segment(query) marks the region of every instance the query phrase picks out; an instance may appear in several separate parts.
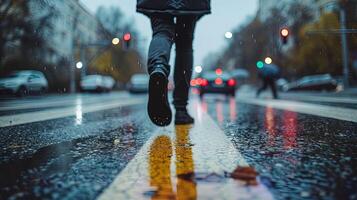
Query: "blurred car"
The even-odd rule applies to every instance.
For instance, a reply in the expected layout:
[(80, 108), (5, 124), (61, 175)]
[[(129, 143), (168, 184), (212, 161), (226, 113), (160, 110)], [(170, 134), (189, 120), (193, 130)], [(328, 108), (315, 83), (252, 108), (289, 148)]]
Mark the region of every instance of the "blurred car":
[(0, 93), (11, 94), (15, 94), (18, 96), (23, 96), (33, 92), (44, 93), (48, 90), (48, 82), (46, 78), (42, 72), (33, 70), (23, 70), (19, 71), (15, 71), (5, 76), (0, 78)]
[(284, 91), (333, 91), (337, 89), (338, 85), (337, 81), (329, 74), (321, 74), (323, 75), (318, 75), (306, 76), (294, 82), (284, 85)]
[(128, 89), (130, 93), (146, 93), (148, 92), (148, 88), (149, 76), (146, 74), (134, 74), (131, 78), (128, 85)]
[(282, 78), (281, 78), (276, 81), (277, 89), (280, 91), (284, 91), (284, 86), (288, 84), (288, 81), (286, 79)]
[(104, 92), (108, 92), (112, 90), (115, 84), (115, 82), (113, 78), (109, 76), (97, 75), (89, 75), (84, 77), (83, 77), (80, 83), (81, 90), (84, 91)]
[(235, 96), (235, 93), (237, 85), (237, 81), (233, 78), (227, 73), (223, 73), (222, 69), (217, 69), (216, 71), (206, 72), (200, 77), (196, 79), (195, 80), (197, 86), (198, 84), (198, 89), (200, 97), (202, 98), (204, 94), (209, 93), (220, 93), (232, 96)]

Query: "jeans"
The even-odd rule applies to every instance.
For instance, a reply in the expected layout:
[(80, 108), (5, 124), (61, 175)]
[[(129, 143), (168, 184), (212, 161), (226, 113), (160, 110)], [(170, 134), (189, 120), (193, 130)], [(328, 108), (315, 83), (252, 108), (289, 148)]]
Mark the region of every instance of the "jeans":
[(174, 80), (175, 88), (173, 94), (173, 103), (176, 109), (185, 109), (188, 103), (189, 91), (193, 65), (193, 47), (192, 45), (194, 36), (194, 32), (198, 16), (180, 16), (176, 17), (168, 15), (154, 15), (150, 17), (153, 34), (149, 49), (148, 62), (148, 70), (149, 74), (157, 67), (163, 67), (167, 77), (170, 73), (170, 67), (169, 62), (172, 45), (175, 43), (176, 47), (176, 55), (174, 71)]

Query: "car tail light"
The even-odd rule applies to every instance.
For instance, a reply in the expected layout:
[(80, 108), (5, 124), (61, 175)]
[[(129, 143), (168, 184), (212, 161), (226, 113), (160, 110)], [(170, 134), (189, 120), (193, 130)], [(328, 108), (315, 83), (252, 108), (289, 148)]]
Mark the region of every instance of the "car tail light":
[(197, 83), (196, 79), (192, 79), (190, 83), (191, 86), (193, 87), (197, 85)]
[(219, 85), (223, 84), (223, 80), (221, 78), (217, 78), (216, 80), (215, 78), (215, 84), (218, 85)]
[(197, 78), (196, 80), (196, 84), (199, 85), (203, 84), (202, 83), (202, 78)]
[(236, 81), (233, 79), (229, 79), (228, 81), (228, 85), (233, 87), (234, 86), (236, 85)]
[(204, 79), (202, 79), (201, 86), (206, 87), (204, 86), (208, 86), (208, 80)]

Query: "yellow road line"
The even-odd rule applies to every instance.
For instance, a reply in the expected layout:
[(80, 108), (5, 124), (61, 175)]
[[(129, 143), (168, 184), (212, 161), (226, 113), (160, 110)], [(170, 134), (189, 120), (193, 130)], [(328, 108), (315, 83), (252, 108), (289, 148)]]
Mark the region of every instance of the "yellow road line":
[(45, 111), (38, 111), (19, 114), (4, 116), (0, 117), (0, 128), (5, 127), (42, 121), (61, 118), (65, 117), (74, 116), (79, 112), (82, 114), (87, 113), (111, 109), (119, 107), (126, 106), (141, 104), (145, 103), (145, 99), (128, 99), (124, 101), (101, 102), (96, 104), (84, 105), (78, 104), (77, 106), (71, 107), (43, 110)]
[[(196, 102), (192, 113), (195, 113), (196, 124), (192, 126), (171, 126), (167, 128), (158, 128), (143, 146), (136, 156), (132, 159), (106, 190), (99, 196), (98, 200), (125, 199), (261, 199), (268, 200), (273, 198), (270, 192), (261, 183), (257, 186), (246, 186), (241, 182), (226, 178), (220, 177), (226, 172), (231, 172), (239, 165), (246, 167), (247, 163), (231, 142), (208, 114), (202, 111), (200, 104)], [(217, 176), (219, 178), (211, 182), (206, 180), (198, 181), (198, 177), (213, 177)]]

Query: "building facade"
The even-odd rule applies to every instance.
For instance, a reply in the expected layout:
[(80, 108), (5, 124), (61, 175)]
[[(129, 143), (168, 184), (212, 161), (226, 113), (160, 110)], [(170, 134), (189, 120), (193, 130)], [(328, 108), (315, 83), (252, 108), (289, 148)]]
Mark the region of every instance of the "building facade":
[(57, 64), (63, 62), (72, 62), (74, 55), (81, 45), (105, 40), (107, 37), (107, 33), (95, 16), (90, 13), (78, 0), (68, 0), (64, 1), (52, 0), (48, 0), (41, 4), (37, 1), (33, 0), (30, 6), (30, 12), (34, 19), (39, 18), (51, 12), (53, 13), (50, 20), (51, 26), (50, 30), (40, 30), (43, 31), (48, 48), (41, 50), (41, 56), (49, 63)]

